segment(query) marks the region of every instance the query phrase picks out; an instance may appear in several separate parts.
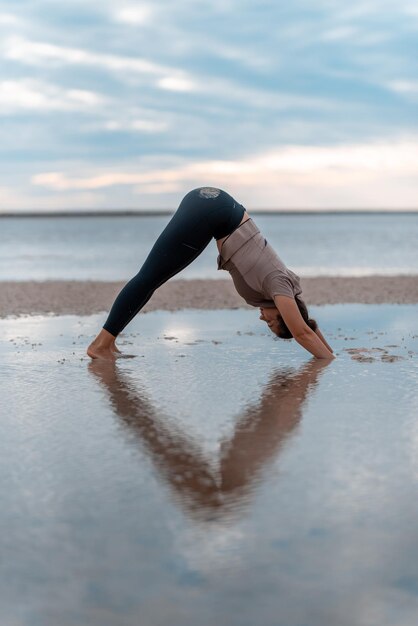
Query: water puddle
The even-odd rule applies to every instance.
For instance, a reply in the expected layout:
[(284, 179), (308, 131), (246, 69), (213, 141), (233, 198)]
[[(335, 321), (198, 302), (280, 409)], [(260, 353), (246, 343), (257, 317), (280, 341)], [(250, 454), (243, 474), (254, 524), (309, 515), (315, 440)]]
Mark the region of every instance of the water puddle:
[(418, 608), (418, 567), (416, 563), (416, 495), (418, 476), (418, 305), (335, 305), (310, 309), (338, 358), (331, 362), (314, 359), (293, 341), (275, 338), (252, 310), (156, 312), (138, 316), (119, 339), (119, 348), (132, 358), (118, 359), (115, 364), (90, 361), (84, 350), (104, 321), (104, 315), (1, 319), (0, 553), (0, 615), (7, 626), (132, 626), (144, 625), (255, 626), (369, 626), (413, 626)]

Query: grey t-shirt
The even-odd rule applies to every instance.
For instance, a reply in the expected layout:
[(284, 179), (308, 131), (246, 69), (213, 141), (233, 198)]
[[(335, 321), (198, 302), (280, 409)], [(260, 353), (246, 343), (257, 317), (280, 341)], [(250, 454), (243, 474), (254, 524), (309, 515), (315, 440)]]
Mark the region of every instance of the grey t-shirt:
[(249, 218), (234, 230), (222, 244), (221, 252), (218, 256), (218, 270), (224, 269), (230, 273), (237, 291), (248, 304), (257, 307), (275, 307), (273, 295), (282, 295), (293, 297), (302, 293), (300, 285), (300, 277), (290, 270), (286, 266), (267, 241), (261, 234), (253, 219)]

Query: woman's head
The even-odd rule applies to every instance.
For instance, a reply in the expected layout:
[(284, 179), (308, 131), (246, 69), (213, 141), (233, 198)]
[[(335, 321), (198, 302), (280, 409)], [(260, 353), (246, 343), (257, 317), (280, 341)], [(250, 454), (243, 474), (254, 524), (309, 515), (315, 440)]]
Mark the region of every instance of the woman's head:
[[(291, 339), (293, 336), (286, 325), (277, 308), (273, 308), (261, 309), (260, 319), (267, 322), (270, 329), (277, 336), (281, 338)], [(313, 319), (309, 318), (308, 310), (304, 301), (295, 296), (295, 300), (296, 302), (302, 317), (308, 326), (315, 331), (317, 327), (317, 322)]]

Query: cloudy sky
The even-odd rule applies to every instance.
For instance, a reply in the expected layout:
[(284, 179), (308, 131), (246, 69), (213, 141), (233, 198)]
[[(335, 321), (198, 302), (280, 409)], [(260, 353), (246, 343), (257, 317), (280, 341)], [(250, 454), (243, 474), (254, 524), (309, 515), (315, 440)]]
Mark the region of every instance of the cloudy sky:
[(272, 0), (155, 0), (149, 3), (108, 0), (20, 0), (0, 1), (0, 97), (1, 129), (0, 210), (125, 209), (175, 209), (183, 195), (192, 188), (204, 185), (223, 187), (249, 209), (418, 208), (418, 6), (415, 0), (294, 0), (291, 4)]

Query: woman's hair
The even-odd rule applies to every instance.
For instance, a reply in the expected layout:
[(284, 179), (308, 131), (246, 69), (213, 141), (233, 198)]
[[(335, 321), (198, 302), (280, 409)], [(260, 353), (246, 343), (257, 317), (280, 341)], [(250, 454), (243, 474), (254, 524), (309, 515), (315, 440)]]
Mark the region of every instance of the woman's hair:
[[(308, 310), (304, 301), (295, 296), (295, 300), (297, 304), (302, 317), (308, 326), (314, 331), (316, 330), (318, 326), (316, 320), (309, 318)], [(294, 337), (286, 325), (283, 319), (280, 314), (277, 315), (278, 325), (278, 330), (276, 334), (279, 338), (290, 339)]]

